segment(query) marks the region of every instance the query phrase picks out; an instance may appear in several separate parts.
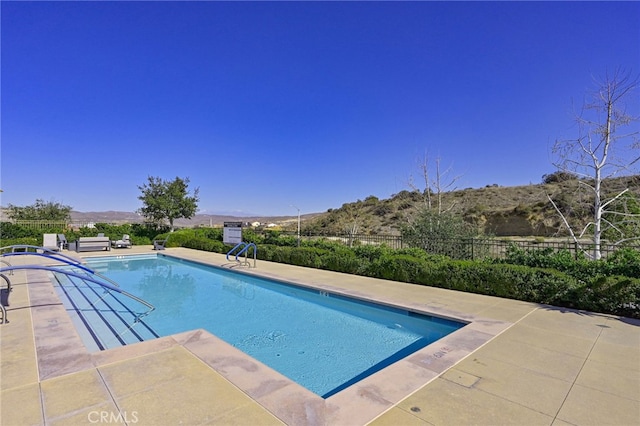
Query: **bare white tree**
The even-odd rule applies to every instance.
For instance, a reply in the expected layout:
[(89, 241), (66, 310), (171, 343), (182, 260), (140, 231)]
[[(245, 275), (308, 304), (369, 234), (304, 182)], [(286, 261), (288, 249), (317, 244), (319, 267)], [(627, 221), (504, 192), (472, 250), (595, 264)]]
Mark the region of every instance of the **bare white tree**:
[(343, 204), (342, 208), (344, 212), (345, 218), (344, 216), (343, 229), (348, 237), (348, 244), (350, 248), (353, 244), (355, 236), (359, 232), (362, 220), (361, 221), (361, 217), (363, 212), (363, 203), (359, 200), (353, 203), (348, 203)]
[(461, 176), (457, 176), (449, 177), (452, 170), (452, 165), (443, 170), (441, 167), (441, 158), (437, 156), (433, 162), (435, 166), (435, 175), (432, 179), (431, 175), (430, 162), (426, 152), (425, 155), (419, 160), (418, 165), (425, 188), (423, 192), (411, 176), (408, 185), (415, 191), (422, 192), (424, 197), (425, 207), (429, 210), (435, 209), (438, 214), (451, 210), (454, 206), (453, 204), (445, 208), (442, 199), (443, 193), (453, 191), (456, 189), (455, 185)]
[(606, 213), (613, 213), (612, 205), (627, 192), (629, 188), (613, 194), (604, 194), (603, 183), (605, 179), (632, 173), (640, 160), (640, 145), (637, 137), (639, 133), (635, 124), (639, 119), (627, 111), (628, 102), (634, 90), (638, 88), (638, 79), (618, 69), (611, 75), (607, 74), (604, 79), (595, 80), (596, 88), (590, 95), (590, 99), (584, 102), (582, 110), (576, 117), (578, 128), (578, 137), (574, 139), (557, 140), (552, 148), (552, 152), (557, 160), (552, 163), (560, 170), (573, 172), (580, 177), (579, 183), (591, 195), (593, 202), (593, 218), (579, 233), (574, 231), (565, 215), (549, 194), (548, 197), (575, 241), (579, 244), (579, 239), (589, 232), (592, 234), (593, 249), (589, 256), (594, 259), (601, 258), (601, 242), (603, 231), (613, 224), (605, 219)]

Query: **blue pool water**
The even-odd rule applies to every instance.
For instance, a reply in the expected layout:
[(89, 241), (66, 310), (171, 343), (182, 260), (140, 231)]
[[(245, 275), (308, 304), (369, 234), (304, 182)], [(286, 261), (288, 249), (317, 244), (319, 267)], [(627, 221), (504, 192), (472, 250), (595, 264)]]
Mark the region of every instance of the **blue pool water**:
[[(157, 336), (166, 336), (194, 329), (203, 328), (319, 395), (327, 397), (458, 329), (466, 324), (359, 301), (315, 290), (307, 289), (169, 257), (153, 255), (100, 258), (88, 260), (87, 266), (118, 283), (122, 289), (153, 304), (157, 308), (129, 330), (133, 315), (145, 309), (118, 294), (116, 304), (85, 306), (76, 294), (86, 293), (87, 289), (72, 289), (64, 277), (58, 277), (59, 293), (68, 297), (66, 304), (78, 328), (91, 329), (85, 323), (96, 323), (93, 331), (79, 333), (89, 340), (85, 344), (91, 348), (105, 329), (126, 330), (125, 336), (143, 340)], [(100, 303), (108, 303), (100, 290), (92, 289), (91, 295), (82, 294), (82, 300), (100, 299)], [(130, 343), (130, 340), (123, 342), (102, 338), (104, 348)], [(90, 311), (89, 320), (74, 314)], [(100, 318), (109, 323), (122, 321), (114, 326), (100, 324)]]

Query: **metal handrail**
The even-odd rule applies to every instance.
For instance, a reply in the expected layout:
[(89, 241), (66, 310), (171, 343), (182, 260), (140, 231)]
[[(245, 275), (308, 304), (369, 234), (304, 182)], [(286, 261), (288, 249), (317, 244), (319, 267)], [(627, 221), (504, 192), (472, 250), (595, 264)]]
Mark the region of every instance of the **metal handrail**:
[(78, 260), (60, 253), (44, 248), (36, 246), (26, 245), (14, 245), (0, 248), (0, 251), (10, 248), (31, 248), (40, 249), (44, 252), (30, 252), (26, 251), (22, 252), (9, 252), (0, 254), (1, 257), (18, 256), (22, 256), (26, 255), (33, 256), (39, 256), (49, 258), (63, 262), (73, 266), (77, 266), (89, 272), (95, 272), (89, 268), (82, 265)]
[[(3, 259), (0, 259), (0, 263), (5, 264), (7, 266), (11, 266), (11, 263)], [(12, 275), (12, 272), (9, 274)]]
[(236, 249), (247, 244), (247, 243), (241, 241), (240, 243), (239, 243), (235, 246), (226, 254), (226, 258), (228, 261), (230, 260), (229, 257)]
[(230, 260), (229, 257), (237, 248), (244, 246), (236, 255), (235, 258), (236, 262), (240, 263), (239, 256), (245, 253), (245, 264), (250, 264), (247, 260), (248, 253), (248, 249), (252, 247), (255, 249), (253, 253), (254, 257), (254, 268), (256, 267), (257, 247), (255, 243), (240, 242), (227, 253), (226, 258), (228, 260)]
[(123, 290), (117, 286), (97, 280), (87, 275), (82, 275), (74, 272), (61, 269), (55, 267), (40, 265), (15, 265), (17, 266), (4, 267), (0, 268), (0, 273), (13, 270), (43, 270), (62, 274), (75, 277), (83, 280), (92, 282), (105, 288), (116, 292), (132, 299), (148, 307), (150, 310), (143, 314), (137, 317), (136, 321), (147, 315), (155, 309), (154, 306), (142, 299), (134, 295)]
[[(5, 274), (1, 273), (0, 272), (0, 277), (4, 279), (6, 281), (7, 285), (7, 306), (9, 305), (8, 301), (9, 299), (9, 295), (12, 290), (11, 285), (11, 283), (9, 279)], [(4, 305), (0, 299), (0, 311), (2, 314), (2, 319), (0, 323), (1, 324), (8, 322), (7, 319), (7, 314), (6, 309)]]
[(80, 262), (78, 260), (60, 253), (44, 248), (36, 246), (22, 245), (15, 245), (0, 248), (1, 251), (6, 248), (31, 248), (42, 249), (43, 253), (37, 252), (12, 252), (0, 254), (0, 257), (29, 255), (45, 257), (50, 259), (60, 261), (67, 264), (81, 269), (85, 271), (98, 276), (102, 279), (119, 288), (119, 284), (94, 270), (85, 266)]
[[(15, 270), (43, 270), (75, 277), (85, 281), (92, 282), (108, 290), (114, 291), (135, 301), (149, 308), (149, 310), (136, 316), (134, 323), (138, 322), (153, 311), (155, 307), (146, 301), (136, 296), (121, 289), (117, 283), (93, 270), (81, 264), (78, 260), (39, 246), (21, 245), (14, 245), (0, 248), (0, 252), (5, 249), (28, 248), (35, 248), (36, 252), (12, 252), (0, 254), (1, 257), (23, 255), (33, 255), (40, 256), (59, 261), (66, 264), (80, 269), (84, 271), (85, 275), (51, 266), (39, 265), (11, 265), (0, 267), (0, 276), (7, 281), (9, 292), (11, 289), (11, 284), (9, 279), (2, 273), (7, 272), (11, 273)], [(6, 322), (6, 311), (1, 303), (2, 307), (3, 322)], [(86, 273), (99, 277), (102, 281), (94, 278)]]
[(247, 243), (245, 247), (236, 254), (236, 261), (238, 261), (238, 257), (244, 253), (249, 251), (247, 250), (252, 247), (254, 248), (254, 258), (257, 251), (257, 247), (256, 247), (255, 243)]

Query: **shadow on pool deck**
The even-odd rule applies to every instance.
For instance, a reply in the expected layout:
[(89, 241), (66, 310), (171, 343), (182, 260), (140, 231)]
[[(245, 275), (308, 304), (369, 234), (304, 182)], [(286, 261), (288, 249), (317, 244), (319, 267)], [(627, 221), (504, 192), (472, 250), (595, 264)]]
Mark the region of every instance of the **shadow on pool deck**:
[[(9, 323), (0, 325), (1, 398), (0, 425), (125, 423), (145, 425), (168, 424), (202, 424), (387, 425), (515, 424), (636, 425), (640, 416), (640, 321), (459, 292), (259, 261), (257, 268), (245, 272), (470, 321), (469, 326), (324, 401), (317, 396), (201, 329), (98, 353), (87, 353), (44, 272), (17, 271), (10, 277), (14, 287), (7, 313)], [(164, 254), (216, 265), (228, 263), (222, 255), (180, 248), (164, 250)], [(155, 253), (150, 246), (112, 251), (109, 255)], [(24, 256), (10, 259), (13, 264), (42, 263), (47, 259)], [(101, 253), (83, 253), (84, 258)]]

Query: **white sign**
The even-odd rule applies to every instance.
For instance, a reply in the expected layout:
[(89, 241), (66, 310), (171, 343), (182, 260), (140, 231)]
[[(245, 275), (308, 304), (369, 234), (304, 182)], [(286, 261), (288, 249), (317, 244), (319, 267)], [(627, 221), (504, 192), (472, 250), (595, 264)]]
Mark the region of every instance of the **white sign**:
[(223, 239), (223, 243), (228, 244), (234, 244), (232, 245), (238, 244), (242, 242), (242, 222), (224, 222)]

